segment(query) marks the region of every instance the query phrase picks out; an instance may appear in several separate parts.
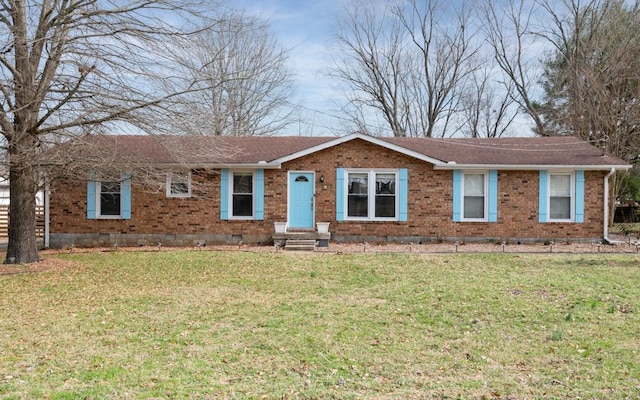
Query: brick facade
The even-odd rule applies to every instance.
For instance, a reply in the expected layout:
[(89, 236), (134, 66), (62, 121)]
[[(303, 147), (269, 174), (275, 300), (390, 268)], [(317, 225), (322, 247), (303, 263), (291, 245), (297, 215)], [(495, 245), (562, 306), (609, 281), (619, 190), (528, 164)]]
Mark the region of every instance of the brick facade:
[[(287, 220), (287, 171), (314, 171), (316, 176), (315, 221), (329, 222), (333, 240), (353, 241), (460, 240), (485, 240), (532, 241), (557, 240), (597, 240), (602, 237), (603, 221), (603, 179), (605, 171), (585, 171), (585, 223), (538, 223), (539, 171), (498, 170), (498, 222), (453, 222), (453, 172), (449, 170), (434, 170), (431, 164), (362, 140), (354, 140), (284, 163), (279, 170), (264, 170), (264, 221), (220, 220), (220, 171), (194, 171), (192, 175), (193, 189), (191, 198), (166, 198), (164, 191), (147, 191), (134, 184), (132, 189), (131, 216), (130, 220), (87, 219), (86, 183), (55, 181), (51, 183), (50, 204), (50, 246), (55, 248), (68, 245), (85, 246), (111, 244), (116, 242), (122, 245), (163, 244), (193, 245), (197, 240), (204, 240), (208, 243), (259, 242), (268, 243), (274, 231), (274, 222)], [(336, 168), (407, 168), (409, 173), (408, 222), (372, 222), (336, 221)], [(319, 182), (320, 177), (324, 177), (324, 183)]]

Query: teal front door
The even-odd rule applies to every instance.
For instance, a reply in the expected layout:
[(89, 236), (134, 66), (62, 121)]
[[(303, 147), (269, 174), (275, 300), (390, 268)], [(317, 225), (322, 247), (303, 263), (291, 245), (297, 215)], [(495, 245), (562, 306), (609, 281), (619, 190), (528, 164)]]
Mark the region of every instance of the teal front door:
[(288, 213), (288, 229), (314, 229), (314, 173), (310, 172), (291, 172), (289, 175), (288, 192), (289, 190)]

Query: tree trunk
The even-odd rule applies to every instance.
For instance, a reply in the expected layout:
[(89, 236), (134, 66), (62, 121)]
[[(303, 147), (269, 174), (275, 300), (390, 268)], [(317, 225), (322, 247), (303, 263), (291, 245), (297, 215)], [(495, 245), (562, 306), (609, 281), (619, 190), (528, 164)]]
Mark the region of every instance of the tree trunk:
[(18, 169), (12, 165), (10, 168), (10, 180), (9, 184), (10, 192), (9, 219), (9, 227), (8, 232), (9, 238), (5, 263), (10, 264), (14, 264), (33, 263), (39, 261), (36, 238), (36, 203), (35, 199), (37, 191), (37, 185), (35, 172), (33, 167), (29, 166)]

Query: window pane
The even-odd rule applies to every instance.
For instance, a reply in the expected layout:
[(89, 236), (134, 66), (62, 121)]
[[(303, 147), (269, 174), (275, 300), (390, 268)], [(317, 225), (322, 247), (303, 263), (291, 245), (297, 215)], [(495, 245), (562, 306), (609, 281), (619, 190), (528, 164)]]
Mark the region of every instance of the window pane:
[(348, 175), (348, 194), (362, 194), (366, 195), (368, 192), (368, 175), (365, 173), (352, 173)]
[(484, 174), (464, 174), (464, 196), (484, 196), (484, 186), (485, 178)]
[(557, 197), (570, 197), (571, 183), (571, 175), (550, 175), (550, 196)]
[(120, 183), (118, 182), (102, 182), (101, 185), (101, 193), (120, 193)]
[(376, 194), (381, 195), (379, 194), (384, 194), (391, 195), (395, 194), (395, 174), (376, 174)]
[(361, 195), (348, 195), (348, 217), (368, 217), (368, 197)]
[(107, 216), (119, 216), (121, 213), (121, 205), (120, 182), (102, 182), (100, 185), (100, 215)]
[(474, 218), (480, 219), (484, 218), (484, 196), (464, 196), (464, 213), (463, 218), (467, 218), (471, 219)]
[(571, 218), (571, 197), (550, 197), (550, 219), (567, 219), (567, 220)]
[(395, 218), (395, 196), (390, 196), (386, 195), (384, 196), (376, 196), (375, 207), (375, 217), (388, 218)]
[(170, 193), (176, 195), (188, 195), (189, 191), (189, 184), (188, 186), (189, 178), (189, 174), (185, 172), (175, 172), (171, 174), (170, 189)]
[(180, 195), (184, 195), (188, 194), (189, 190), (188, 189), (188, 184), (184, 182), (172, 182), (171, 185), (171, 194)]
[(253, 196), (244, 194), (233, 194), (233, 203), (232, 208), (233, 216), (242, 217), (249, 217), (253, 216)]
[(234, 173), (233, 178), (233, 193), (253, 194), (252, 188), (253, 180), (253, 175), (249, 173), (243, 174)]

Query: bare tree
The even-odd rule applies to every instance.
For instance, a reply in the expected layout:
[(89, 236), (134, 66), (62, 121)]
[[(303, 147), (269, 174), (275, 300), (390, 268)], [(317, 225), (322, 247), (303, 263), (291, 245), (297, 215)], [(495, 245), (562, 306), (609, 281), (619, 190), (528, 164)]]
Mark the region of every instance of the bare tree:
[(519, 113), (518, 108), (514, 106), (514, 89), (508, 80), (498, 87), (494, 75), (501, 75), (488, 66), (476, 71), (472, 76), (465, 95), (462, 99), (465, 121), (465, 135), (472, 137), (486, 137), (493, 138), (500, 137), (506, 134)]
[[(51, 143), (59, 143), (70, 137), (98, 133), (107, 130), (147, 132), (162, 132), (163, 126), (154, 125), (157, 116), (175, 112), (169, 101), (176, 96), (177, 92), (167, 93), (162, 85), (175, 76), (170, 55), (172, 39), (188, 34), (190, 20), (198, 20), (207, 13), (198, 4), (184, 0), (78, 0), (74, 1), (56, 0), (33, 1), (29, 0), (5, 0), (0, 8), (0, 96), (0, 129), (5, 141), (10, 183), (10, 204), (9, 239), (6, 263), (30, 263), (38, 260), (35, 231), (35, 195), (41, 182), (37, 172), (44, 162), (41, 156)], [(194, 85), (187, 84), (175, 87), (179, 93), (194, 90)]]
[(231, 11), (216, 19), (215, 29), (204, 30), (175, 52), (186, 76), (199, 83), (198, 87), (206, 89), (186, 94), (181, 113), (184, 118), (167, 122), (177, 124), (176, 128), (190, 134), (244, 136), (276, 134), (293, 121), (292, 116), (294, 109), (289, 100), (293, 96), (292, 72), (287, 68), (288, 54), (278, 44), (267, 22), (258, 18), (248, 16), (238, 11)]
[[(603, 146), (607, 152), (630, 162), (636, 159), (640, 153), (640, 68), (640, 6), (637, 2), (630, 4), (621, 0), (592, 0), (585, 3), (573, 0), (564, 0), (562, 8), (554, 7), (548, 0), (540, 3), (551, 18), (551, 28), (542, 32), (542, 36), (552, 44), (554, 49), (545, 62), (543, 78), (544, 98), (539, 107), (547, 125), (547, 133), (573, 135)], [(614, 194), (620, 193), (620, 185), (625, 177), (621, 174), (616, 176), (611, 186)], [(616, 195), (613, 195), (610, 210), (614, 211)]]
[[(497, 63), (514, 89), (513, 98), (530, 117), (534, 125), (533, 131), (539, 135), (572, 135), (602, 146), (604, 151), (631, 162), (640, 154), (640, 138), (638, 131), (640, 124), (640, 79), (637, 72), (640, 68), (640, 3), (620, 0), (538, 0), (531, 2), (521, 0), (514, 2), (488, 2), (480, 9), (485, 23), (483, 27)], [(619, 173), (612, 179), (609, 209), (613, 215), (616, 200), (625, 179), (624, 173)]]
[[(437, 136), (436, 128), (440, 130), (440, 135), (452, 135), (460, 127), (456, 127), (451, 133), (450, 123), (460, 109), (460, 100), (468, 78), (478, 67), (474, 61), (477, 48), (473, 42), (474, 35), (471, 31), (469, 21), (469, 10), (463, 1), (460, 8), (455, 8), (450, 2), (432, 1), (421, 2), (414, 0), (407, 5), (398, 2), (392, 10), (408, 33), (414, 48), (417, 68), (412, 70), (412, 80), (409, 88), (413, 91), (412, 97), (415, 101), (414, 131), (411, 136), (423, 136), (430, 137)], [(446, 13), (448, 9), (453, 10), (451, 14)]]
[(409, 119), (409, 101), (406, 87), (411, 66), (407, 56), (404, 44), (406, 35), (397, 21), (388, 23), (388, 12), (384, 8), (380, 16), (374, 8), (367, 5), (357, 7), (347, 14), (347, 19), (338, 38), (343, 48), (341, 58), (333, 75), (348, 83), (352, 91), (347, 97), (355, 109), (349, 113), (360, 130), (368, 130), (363, 109), (368, 108), (380, 112), (394, 136), (406, 136), (409, 128), (406, 124)]
[(538, 3), (523, 0), (499, 2), (488, 1), (479, 10), (480, 18), (485, 21), (482, 27), (487, 41), (493, 51), (493, 56), (498, 68), (502, 70), (506, 78), (504, 82), (506, 92), (510, 93), (511, 97), (531, 119), (534, 125), (534, 131), (541, 136), (546, 134), (544, 121), (541, 115), (535, 95), (540, 75), (539, 53), (542, 48), (538, 26), (533, 26), (539, 7)]
[[(468, 22), (469, 12), (462, 2), (453, 4), (437, 0), (422, 2), (414, 0), (373, 8), (368, 4), (357, 6), (350, 11), (338, 37), (342, 50), (333, 75), (345, 82), (351, 87), (350, 102), (357, 107), (365, 107), (381, 113), (394, 136), (422, 136), (429, 137), (451, 135), (461, 128), (457, 120), (461, 111), (461, 97), (470, 74), (477, 66), (473, 62), (475, 52), (474, 35)], [(366, 115), (363, 111), (353, 116)]]

